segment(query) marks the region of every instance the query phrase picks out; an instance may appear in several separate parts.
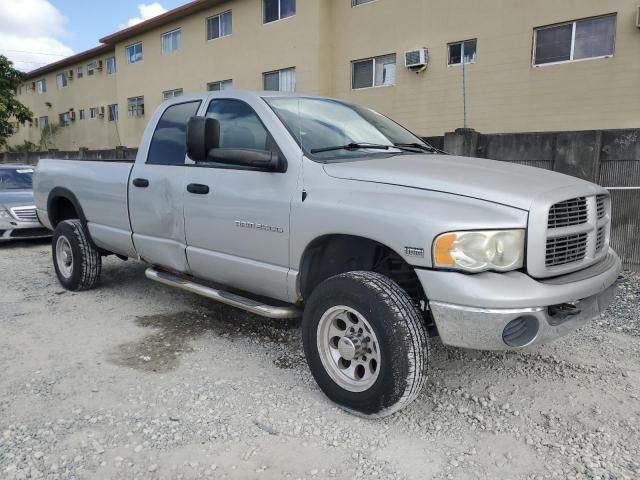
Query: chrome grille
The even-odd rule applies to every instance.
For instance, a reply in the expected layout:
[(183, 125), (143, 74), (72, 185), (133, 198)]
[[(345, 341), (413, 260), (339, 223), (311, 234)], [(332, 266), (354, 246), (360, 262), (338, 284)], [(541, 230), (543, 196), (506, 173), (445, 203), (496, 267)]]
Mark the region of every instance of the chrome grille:
[(602, 227), (598, 228), (596, 239), (596, 252), (601, 252), (604, 246), (606, 235), (606, 226), (600, 226)]
[(579, 197), (557, 203), (552, 206), (549, 212), (548, 221), (548, 228), (552, 229), (583, 224), (588, 222), (588, 213), (586, 197)]
[(597, 217), (599, 220), (604, 218), (606, 214), (606, 200), (607, 196), (605, 195), (599, 195), (596, 197), (597, 211)]
[(34, 206), (32, 207), (15, 207), (11, 209), (12, 214), (16, 219), (20, 221), (31, 222), (37, 222), (38, 220), (36, 212), (36, 207)]
[(547, 240), (545, 261), (546, 267), (551, 267), (575, 262), (585, 259), (587, 248), (587, 233), (582, 234), (562, 236), (562, 237), (551, 238)]

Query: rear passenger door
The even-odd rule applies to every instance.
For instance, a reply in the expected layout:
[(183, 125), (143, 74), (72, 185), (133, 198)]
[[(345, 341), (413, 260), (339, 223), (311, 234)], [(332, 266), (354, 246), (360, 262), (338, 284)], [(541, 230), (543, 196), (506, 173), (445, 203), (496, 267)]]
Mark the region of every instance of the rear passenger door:
[[(170, 105), (162, 112), (147, 148), (149, 156), (143, 161), (137, 160), (129, 179), (129, 207), (134, 246), (138, 253), (146, 262), (166, 267), (179, 272), (187, 272), (186, 245), (183, 202), (185, 189), (184, 185), (186, 150), (186, 127), (189, 118), (197, 114), (201, 101), (195, 100)], [(146, 146), (143, 142), (140, 147), (144, 151)]]

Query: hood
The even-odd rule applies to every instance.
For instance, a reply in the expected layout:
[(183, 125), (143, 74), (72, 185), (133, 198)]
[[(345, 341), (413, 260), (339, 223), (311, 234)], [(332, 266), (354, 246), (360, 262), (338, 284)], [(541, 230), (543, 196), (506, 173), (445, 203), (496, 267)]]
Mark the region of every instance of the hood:
[(23, 190), (0, 190), (0, 206), (5, 206), (3, 207), (10, 208), (20, 206), (33, 206), (34, 204), (33, 192), (29, 189), (25, 189)]
[(426, 154), (418, 154), (330, 164), (325, 164), (324, 169), (327, 174), (336, 178), (410, 187), (424, 190), (437, 191), (479, 199), (514, 207), (524, 210), (529, 210), (533, 201), (547, 192), (562, 189), (584, 186), (586, 192), (595, 193), (600, 190), (596, 185), (570, 176), (538, 168), (524, 166), (507, 162), (448, 155)]

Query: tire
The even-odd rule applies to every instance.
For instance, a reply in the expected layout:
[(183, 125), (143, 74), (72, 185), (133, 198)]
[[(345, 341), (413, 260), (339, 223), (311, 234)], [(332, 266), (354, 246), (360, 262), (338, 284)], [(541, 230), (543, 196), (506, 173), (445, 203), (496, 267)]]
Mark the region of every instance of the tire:
[(52, 240), (52, 250), (54, 267), (59, 281), (66, 290), (77, 291), (92, 289), (98, 281), (101, 271), (101, 257), (100, 253), (90, 240), (80, 220), (74, 219), (60, 222), (55, 229)]
[(406, 292), (396, 283), (383, 275), (366, 271), (354, 271), (332, 277), (319, 284), (310, 297), (303, 315), (302, 330), (305, 355), (310, 369), (318, 385), (329, 398), (343, 408), (355, 414), (366, 417), (383, 417), (392, 414), (415, 400), (424, 387), (428, 365), (429, 348), (426, 330), (421, 312)]

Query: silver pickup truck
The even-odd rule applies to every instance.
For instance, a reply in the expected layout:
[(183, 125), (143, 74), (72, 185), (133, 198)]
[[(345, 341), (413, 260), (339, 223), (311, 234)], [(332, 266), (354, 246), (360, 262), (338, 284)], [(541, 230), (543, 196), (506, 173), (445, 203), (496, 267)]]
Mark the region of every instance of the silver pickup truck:
[(484, 350), (525, 349), (557, 338), (597, 317), (611, 302), (622, 262), (610, 247), (610, 199), (606, 190), (594, 184), (548, 171), (495, 161), (446, 155), (379, 113), (331, 98), (237, 91), (181, 97), (163, 103), (153, 115), (142, 138), (135, 162), (41, 160), (35, 176), (35, 199), (39, 221), (54, 230), (53, 260), (60, 283), (70, 290), (83, 290), (97, 285), (103, 255), (113, 255), (145, 261), (147, 278), (272, 318), (301, 317), (305, 355), (315, 379), (327, 396), (344, 408), (364, 416), (386, 416), (413, 401), (425, 384), (430, 339), (437, 334), (445, 345)]

